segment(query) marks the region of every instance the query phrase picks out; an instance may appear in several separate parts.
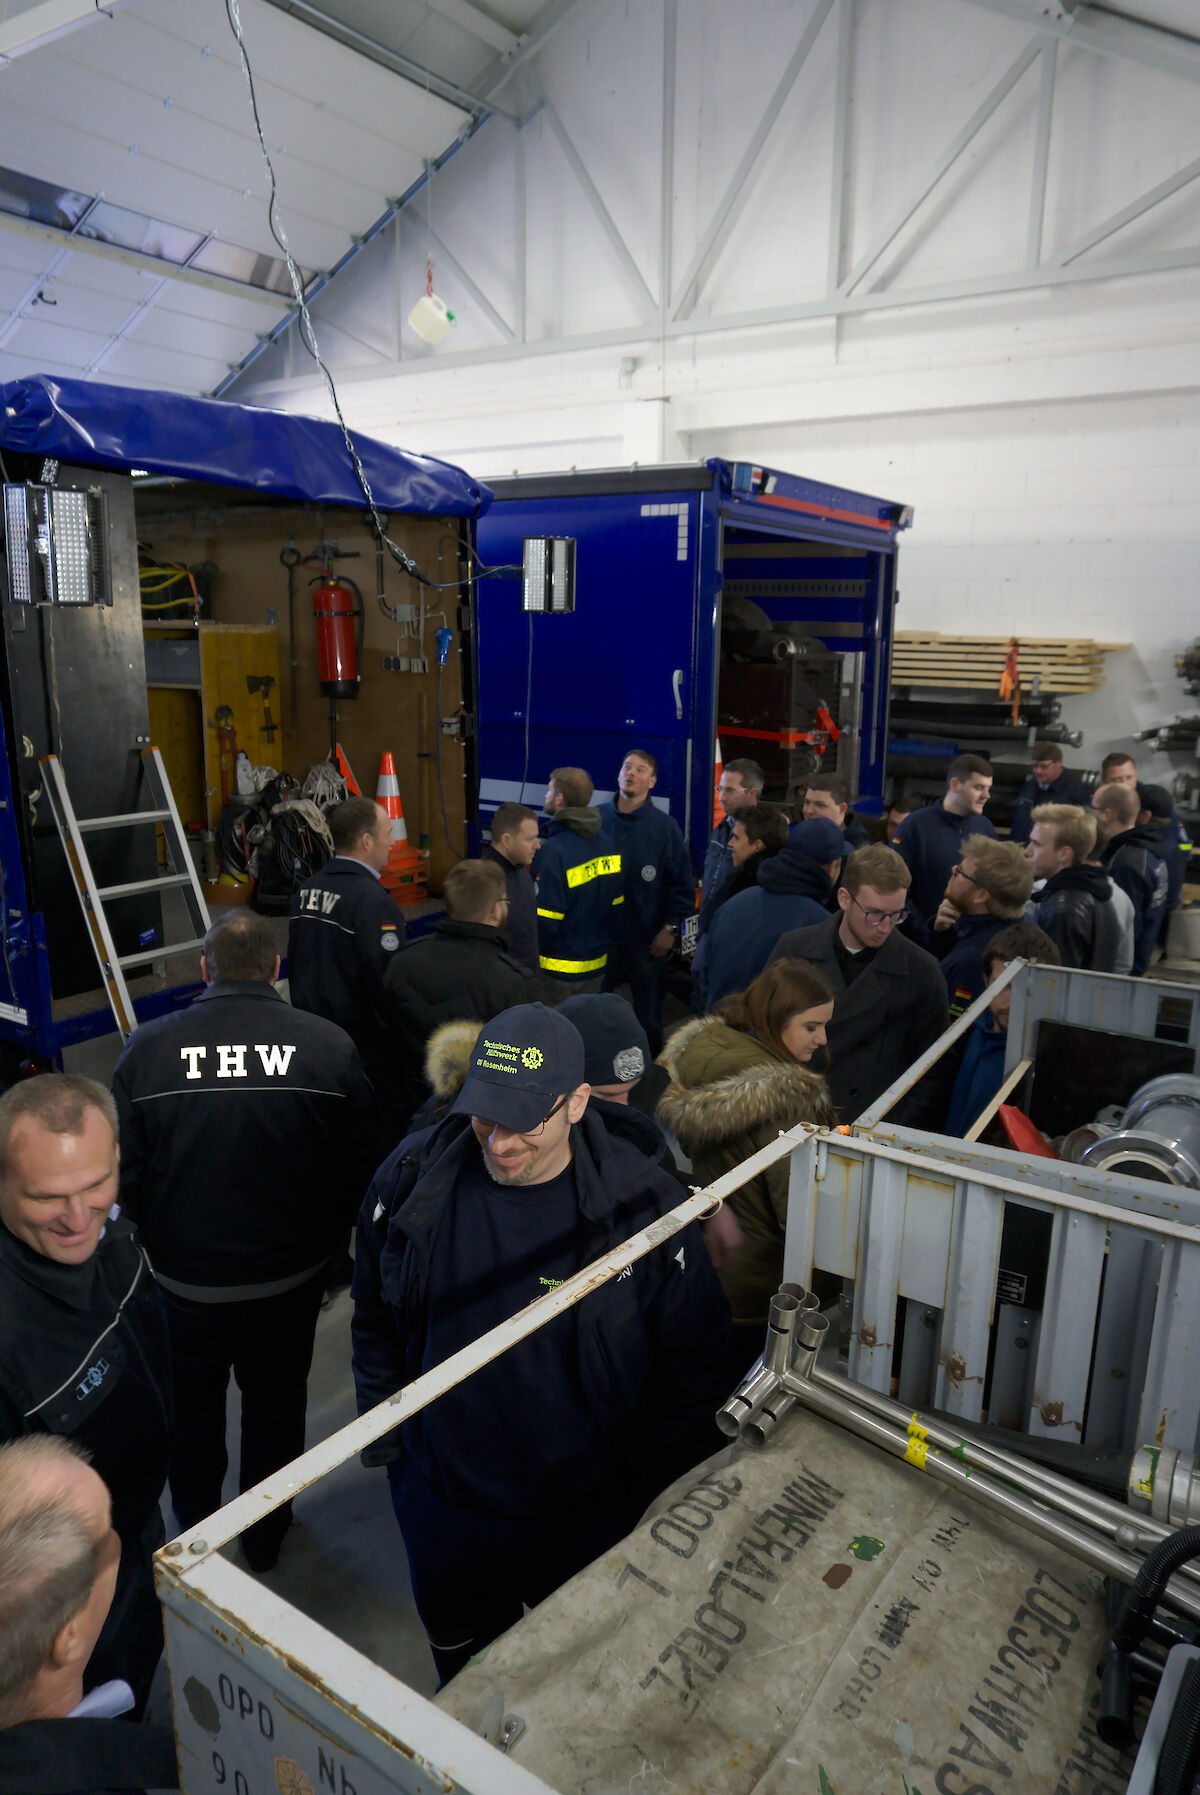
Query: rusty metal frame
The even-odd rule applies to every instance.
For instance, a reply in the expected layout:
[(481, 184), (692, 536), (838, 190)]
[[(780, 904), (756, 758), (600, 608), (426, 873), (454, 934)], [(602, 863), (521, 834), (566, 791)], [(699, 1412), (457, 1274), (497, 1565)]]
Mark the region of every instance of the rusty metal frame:
[(245, 1528), (302, 1492), (460, 1381), (609, 1281), (693, 1221), (714, 1212), (728, 1194), (793, 1150), (809, 1131), (797, 1129), (773, 1143), (514, 1316), (168, 1544), (155, 1557), (155, 1581), (163, 1609), (183, 1795), (312, 1795), (318, 1789), (353, 1795), (554, 1795), (545, 1784), (268, 1589), (220, 1554)]
[[(156, 1557), (184, 1795), (448, 1795), (552, 1795), (545, 1784), (476, 1735), (263, 1586), (221, 1553), (245, 1528), (334, 1470), (448, 1389), (602, 1285), (783, 1157), (792, 1157), (785, 1278), (809, 1286), (813, 1266), (841, 1271), (855, 1286), (849, 1375), (886, 1392), (891, 1371), (896, 1292), (943, 1304), (938, 1403), (968, 1418), (977, 1413), (999, 1249), (999, 1216), (1005, 1199), (1022, 1200), (1058, 1216), (1064, 1301), (1074, 1300), (1070, 1231), (1077, 1228), (1095, 1270), (1096, 1242), (1104, 1228), (1151, 1243), (1147, 1259), (1164, 1268), (1143, 1406), (1162, 1405), (1165, 1420), (1157, 1437), (1190, 1446), (1200, 1400), (1200, 1317), (1186, 1299), (1200, 1284), (1200, 1194), (1097, 1174), (1066, 1180), (1080, 1171), (950, 1141), (901, 1142), (796, 1127), (519, 1314), (164, 1547)], [(1049, 1360), (1050, 1370), (1076, 1376), (1081, 1354), (1064, 1331)], [(939, 1228), (944, 1243), (940, 1261), (923, 1246)], [(884, 1206), (872, 1216), (876, 1182)], [(1166, 1354), (1188, 1374), (1174, 1375)]]

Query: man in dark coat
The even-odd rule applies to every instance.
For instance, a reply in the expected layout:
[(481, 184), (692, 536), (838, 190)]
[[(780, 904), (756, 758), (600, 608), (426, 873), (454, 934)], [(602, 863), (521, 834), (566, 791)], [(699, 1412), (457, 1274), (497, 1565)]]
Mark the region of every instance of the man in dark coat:
[(960, 864), (953, 868), (943, 900), (928, 936), (930, 949), (939, 960), (947, 988), (952, 1018), (957, 1018), (977, 999), (987, 981), (983, 954), (991, 938), (1023, 917), (1033, 886), (1033, 870), (1020, 844), (997, 842), (983, 835), (969, 838)]
[(1098, 823), (1101, 864), (1132, 900), (1135, 914), (1133, 976), (1141, 976), (1147, 971), (1166, 909), (1169, 882), (1161, 831), (1156, 822), (1139, 823), (1141, 799), (1136, 789), (1114, 783), (1100, 787), (1091, 801)]
[(602, 828), (610, 835), (621, 858), (624, 902), (614, 919), (614, 942), (604, 977), (604, 990), (613, 990), (628, 981), (635, 1011), (646, 1032), (655, 1055), (662, 1049), (668, 955), (679, 940), (683, 921), (695, 909), (695, 882), (682, 832), (667, 810), (654, 806), (650, 796), (657, 783), (657, 759), (645, 749), (630, 749), (619, 770), (617, 798), (601, 807)]
[(982, 813), (991, 791), (993, 773), (990, 764), (979, 756), (968, 754), (958, 756), (950, 765), (946, 793), (940, 802), (910, 813), (901, 824), (895, 847), (909, 868), (912, 880), (909, 896), (910, 929), (915, 939), (924, 941), (942, 899), (952, 868), (961, 861), (965, 840), (974, 833), (995, 837), (995, 827)]
[(1029, 840), (1032, 827), (1032, 813), (1036, 807), (1051, 805), (1067, 805), (1085, 808), (1090, 804), (1091, 792), (1079, 775), (1064, 766), (1062, 750), (1058, 743), (1041, 741), (1033, 744), (1030, 775), (1025, 781), (1019, 794), (1010, 830), (1010, 840), (1023, 844)]
[(1191, 860), (1192, 842), (1164, 787), (1145, 784), (1138, 779), (1136, 764), (1132, 756), (1124, 751), (1114, 751), (1104, 757), (1101, 769), (1101, 785), (1122, 784), (1137, 790), (1141, 804), (1139, 823), (1156, 822), (1162, 834), (1168, 878), (1167, 916), (1180, 906), (1183, 884)]
[(499, 805), (493, 816), (490, 843), (482, 849), (481, 859), (497, 864), (505, 876), (507, 900), (506, 934), (508, 954), (535, 975), (539, 969), (537, 889), (530, 869), (540, 846), (537, 815), (524, 804), (505, 803)]
[[(272, 987), (280, 969), (270, 922), (248, 910), (221, 914), (205, 936), (202, 972), (208, 989), (187, 1010), (141, 1025), (129, 1040), (113, 1075), (120, 1120), (122, 1206), (137, 1224), (164, 1294), (170, 1335), (176, 1422), (169, 1473), (174, 1506), (185, 1529), (220, 1507), (226, 1463), (226, 1395), (231, 1369), (242, 1395), (240, 1485), (243, 1491), (297, 1457), (304, 1447), (307, 1378), (329, 1260), (344, 1239), (375, 1164), (378, 1122), (374, 1099), (352, 1040), (335, 1024), (287, 1005)], [(273, 1567), (291, 1518), (287, 1504), (242, 1534), (242, 1551), (254, 1570)]]
[(122, 1545), (113, 1527), (109, 1490), (80, 1451), (67, 1441), (44, 1435), (0, 1445), (0, 1751), (0, 1786), (7, 1795), (131, 1795), (138, 1791), (179, 1787), (174, 1738), (170, 1728), (134, 1725), (116, 1717), (130, 1712), (133, 1694), (122, 1681), (111, 1682), (84, 1695), (84, 1677), (113, 1600)]
[(118, 1189), (117, 1113), (105, 1088), (76, 1075), (47, 1074), (16, 1084), (0, 1098), (0, 1441), (48, 1433), (62, 1436), (85, 1450), (108, 1488), (122, 1554), (113, 1604), (88, 1679), (122, 1679), (131, 1686), (137, 1711), (144, 1705), (162, 1649), (161, 1616), (153, 1585), (150, 1557), (165, 1537), (158, 1503), (167, 1475), (172, 1419), (170, 1364), (162, 1298), (129, 1219), (111, 1215)]
[(736, 868), (731, 849), (734, 828), (740, 812), (758, 805), (764, 782), (764, 774), (759, 764), (748, 758), (739, 758), (725, 764), (717, 788), (717, 796), (724, 812), (722, 820), (717, 824), (707, 847), (701, 882), (701, 900), (697, 927), (699, 936), (703, 936), (711, 918), (712, 901), (728, 882)]
[(757, 804), (746, 808), (734, 819), (728, 849), (732, 872), (702, 902), (697, 928), (697, 939), (690, 965), (693, 993), (692, 1011), (701, 1015), (708, 1006), (707, 996), (711, 945), (711, 925), (723, 907), (739, 894), (756, 889), (759, 869), (770, 858), (779, 853), (787, 843), (789, 825), (786, 813), (777, 805)]
[(1076, 806), (1052, 804), (1037, 807), (1032, 813), (1030, 837), (1026, 849), (1035, 877), (1044, 880), (1035, 911), (1035, 923), (1055, 945), (1064, 966), (1100, 972), (1116, 970), (1121, 933), (1111, 878), (1101, 866), (1089, 863), (1096, 839), (1095, 813)]
[(383, 807), (372, 800), (354, 795), (326, 812), (335, 855), (292, 899), (288, 944), (289, 998), (294, 1007), (337, 1023), (353, 1040), (379, 1103), (385, 1148), (395, 1145), (403, 1118), (396, 1120), (391, 1058), (379, 997), (385, 970), (404, 941), (406, 931), (402, 912), (379, 880), (391, 847), (391, 822)]
[(707, 1009), (712, 1009), (723, 997), (745, 989), (767, 964), (775, 944), (783, 932), (820, 922), (826, 915), (832, 877), (848, 853), (848, 845), (830, 820), (818, 818), (794, 826), (784, 847), (760, 865), (756, 886), (730, 898), (716, 913), (708, 944), (705, 995)]
[[(829, 1089), (841, 1121), (851, 1122), (879, 1097), (950, 1025), (944, 978), (934, 957), (900, 933), (910, 881), (908, 866), (894, 850), (878, 844), (858, 849), (846, 862), (838, 894), (839, 912), (820, 923), (786, 933), (769, 958), (795, 957), (807, 960), (823, 974), (837, 993), (832, 1021), (828, 1025)], [(931, 1127), (940, 1122), (946, 1102), (945, 1075), (933, 1069), (889, 1111), (890, 1119), (911, 1127)]]
[[(537, 1602), (622, 1537), (654, 1495), (716, 1448), (715, 1410), (728, 1392), (731, 1364), (730, 1313), (696, 1225), (692, 1223), (368, 1448), (367, 1461), (388, 1464), (393, 1502), (408, 1553), (415, 1597), (443, 1681)], [(435, 1128), (406, 1140), (380, 1170), (361, 1212), (354, 1284), (353, 1361), (360, 1413), (370, 1409), (679, 1205), (679, 1185), (658, 1163), (663, 1141), (651, 1121), (626, 1106), (589, 1104), (582, 1038), (558, 1011), (537, 1003), (509, 1010), (482, 1030), (453, 1113)]]
[(442, 890), (448, 914), (430, 934), (408, 943), (389, 966), (384, 981), (384, 1001), (392, 1031), (392, 1049), (408, 1119), (430, 1095), (424, 1072), (425, 1044), (443, 1023), (468, 1019), (483, 1022), (516, 1003), (534, 1001), (540, 988), (536, 976), (508, 953), (504, 928), (507, 900), (503, 872), (491, 861), (461, 860), (447, 873)]

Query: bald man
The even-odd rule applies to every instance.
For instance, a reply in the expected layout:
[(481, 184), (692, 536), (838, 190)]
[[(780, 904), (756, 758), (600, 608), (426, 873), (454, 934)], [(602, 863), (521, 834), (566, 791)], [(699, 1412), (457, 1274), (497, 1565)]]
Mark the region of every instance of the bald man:
[(133, 1693), (124, 1682), (105, 1685), (83, 1698), (84, 1674), (112, 1603), (121, 1556), (121, 1543), (113, 1528), (110, 1492), (79, 1446), (53, 1435), (28, 1437), (0, 1446), (0, 1787), (9, 1795), (86, 1795), (98, 1790), (117, 1795), (179, 1787), (174, 1742), (169, 1729), (135, 1726), (114, 1717), (133, 1706)]

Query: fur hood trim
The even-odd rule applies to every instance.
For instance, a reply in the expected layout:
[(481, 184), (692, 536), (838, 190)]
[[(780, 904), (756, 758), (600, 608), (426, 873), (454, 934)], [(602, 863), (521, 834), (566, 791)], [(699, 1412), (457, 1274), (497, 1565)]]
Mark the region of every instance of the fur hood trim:
[(465, 1081), (470, 1065), (472, 1053), (483, 1025), (473, 1020), (460, 1020), (441, 1024), (428, 1039), (425, 1055), (425, 1076), (436, 1096), (444, 1101), (455, 1097)]
[(801, 1124), (829, 1126), (836, 1120), (824, 1078), (800, 1064), (779, 1059), (755, 1040), (732, 1029), (718, 1017), (708, 1016), (689, 1022), (672, 1036), (658, 1060), (672, 1079), (656, 1107), (660, 1121), (674, 1132), (688, 1156), (769, 1127), (784, 1128)]

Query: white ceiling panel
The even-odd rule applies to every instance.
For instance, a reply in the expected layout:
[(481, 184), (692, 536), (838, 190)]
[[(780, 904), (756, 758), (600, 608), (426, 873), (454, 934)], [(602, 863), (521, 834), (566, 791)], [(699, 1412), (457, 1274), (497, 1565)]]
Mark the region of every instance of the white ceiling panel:
[(245, 352), (246, 334), (245, 329), (207, 319), (190, 319), (156, 306), (150, 308), (124, 332), (124, 341), (205, 358), (223, 365), (239, 360)]
[(225, 373), (225, 362), (178, 349), (162, 350), (153, 346), (120, 341), (108, 348), (97, 377), (120, 382), (134, 376), (144, 384), (167, 389), (184, 387), (180, 377), (182, 364), (189, 384), (183, 390), (202, 392), (211, 388)]
[(23, 316), (7, 339), (5, 347), (8, 352), (30, 358), (39, 368), (43, 360), (68, 361), (78, 368), (84, 366), (103, 350), (110, 337), (107, 333), (90, 331), (59, 325), (46, 317), (40, 309)]
[[(125, 302), (130, 309), (144, 300), (155, 277), (137, 269), (91, 255), (68, 252), (56, 270), (54, 279), (87, 294), (108, 295)], [(262, 328), (260, 311), (258, 328)]]
[(23, 275), (27, 282), (47, 268), (49, 254), (45, 243), (30, 240), (0, 228), (0, 267)]

